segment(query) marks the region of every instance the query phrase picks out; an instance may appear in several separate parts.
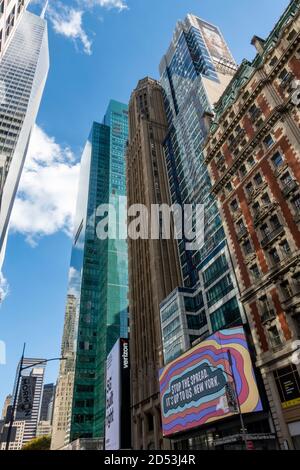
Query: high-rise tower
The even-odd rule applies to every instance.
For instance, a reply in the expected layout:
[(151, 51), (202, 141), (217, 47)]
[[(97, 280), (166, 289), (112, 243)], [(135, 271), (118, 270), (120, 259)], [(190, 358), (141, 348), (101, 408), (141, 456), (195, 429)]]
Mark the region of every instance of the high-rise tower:
[[(202, 151), (207, 133), (207, 115), (213, 113), (213, 106), (231, 80), (236, 68), (236, 64), (220, 31), (217, 27), (189, 13), (184, 21), (178, 23), (170, 46), (160, 65), (161, 82), (165, 95), (165, 103), (168, 122), (168, 133), (164, 145), (172, 203), (193, 205), (200, 204), (204, 205), (204, 244), (196, 251), (187, 250), (185, 240), (179, 238), (178, 245), (184, 289), (177, 289), (161, 306), (162, 331), (169, 331), (176, 322), (181, 331), (175, 338), (163, 332), (164, 356), (166, 363), (190, 347), (193, 341), (221, 328), (242, 323), (245, 319), (237, 299), (238, 289), (228, 250), (221, 219), (215, 198), (210, 194), (211, 184)], [(190, 313), (197, 313), (198, 319), (190, 319)]]
[[(13, 393), (13, 397), (17, 393), (16, 411), (15, 412), (13, 426), (15, 438), (10, 440), (9, 450), (20, 450), (24, 444), (36, 437), (37, 426), (39, 418), (42, 399), (45, 368), (45, 364), (35, 365), (46, 360), (39, 358), (23, 358), (22, 367), (28, 368), (22, 372), (22, 378), (17, 392), (16, 390), (17, 384), (17, 379), (21, 362), (18, 365)], [(24, 410), (24, 396), (26, 395), (30, 397), (31, 407), (29, 415)], [(5, 439), (0, 445), (0, 449), (4, 450), (6, 445)], [(9, 424), (6, 424), (4, 429), (8, 428)]]
[(22, 17), (22, 15), (28, 5), (30, 0), (0, 0), (0, 61), (3, 56), (9, 44), (13, 37), (15, 31)]
[(3, 262), (9, 221), (14, 201), (25, 160), (31, 133), (38, 111), (48, 72), (49, 62), (47, 23), (45, 19), (25, 11), (22, 16), (3, 56), (0, 63), (0, 269)]
[[(128, 271), (126, 229), (124, 238), (118, 237), (100, 238), (98, 228), (107, 210), (109, 231), (113, 231), (119, 225), (114, 216), (122, 205), (126, 206), (124, 199), (126, 192), (125, 167), (125, 150), (128, 134), (128, 115), (127, 106), (115, 101), (111, 101), (102, 124), (94, 122), (82, 156), (77, 208), (75, 220), (75, 232), (71, 260), (67, 308), (62, 350), (68, 349), (69, 364), (62, 365), (57, 387), (54, 416), (52, 448), (58, 448), (69, 442), (78, 438), (104, 438), (105, 410), (105, 375), (106, 357), (119, 337), (128, 337)], [(68, 383), (68, 390), (61, 386), (65, 379)], [(59, 431), (60, 437), (56, 439)], [(67, 328), (67, 322), (71, 327)]]
[[(134, 449), (163, 448), (160, 420), (160, 407), (158, 371), (163, 365), (162, 341), (160, 323), (160, 304), (181, 282), (177, 245), (174, 239), (152, 239), (149, 235), (148, 239), (128, 240), (129, 258), (129, 290), (130, 336), (132, 394), (133, 443)], [(134, 204), (143, 204), (150, 215), (153, 205), (170, 205), (169, 189), (162, 144), (167, 134), (167, 122), (163, 99), (163, 92), (159, 82), (150, 78), (145, 78), (139, 82), (130, 99), (129, 112), (129, 143), (127, 153), (127, 184), (128, 208)]]

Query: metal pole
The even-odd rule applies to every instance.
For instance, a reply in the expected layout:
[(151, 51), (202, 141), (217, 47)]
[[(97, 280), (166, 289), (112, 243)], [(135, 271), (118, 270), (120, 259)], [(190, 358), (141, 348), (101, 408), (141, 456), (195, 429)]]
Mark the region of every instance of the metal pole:
[(26, 343), (24, 343), (23, 350), (20, 363), (20, 367), (19, 367), (17, 380), (15, 392), (14, 396), (13, 405), (11, 411), (10, 420), (8, 429), (6, 442), (6, 446), (5, 450), (9, 450), (9, 447), (11, 435), (13, 424), (15, 411), (17, 403), (19, 386), (21, 377), (21, 372), (22, 372), (25, 349)]
[(242, 437), (245, 447), (246, 450), (248, 450), (247, 443), (247, 436), (246, 429), (244, 425), (244, 422), (240, 404), (235, 377), (233, 371), (233, 366), (231, 352), (230, 350), (227, 350), (227, 354), (230, 367), (231, 374), (233, 382), (235, 394), (237, 402), (239, 415), (240, 419), (242, 435)]

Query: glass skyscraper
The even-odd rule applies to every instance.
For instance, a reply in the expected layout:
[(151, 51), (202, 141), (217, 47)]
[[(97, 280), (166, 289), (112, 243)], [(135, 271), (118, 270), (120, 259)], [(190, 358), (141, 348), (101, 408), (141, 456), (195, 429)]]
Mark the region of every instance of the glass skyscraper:
[[(70, 387), (68, 400), (70, 404), (69, 408), (64, 410), (64, 424), (60, 418), (63, 413), (59, 409), (60, 403), (59, 396), (65, 393), (60, 387), (59, 382), (65, 378), (63, 364), (58, 382), (54, 414), (53, 443), (57, 432), (61, 434), (60, 438), (52, 447), (57, 448), (78, 438), (89, 438), (104, 437), (105, 413), (105, 376), (106, 358), (118, 338), (128, 336), (128, 264), (126, 232), (124, 238), (119, 237), (103, 239), (99, 238), (97, 228), (104, 219), (97, 209), (101, 206), (111, 204), (103, 213), (106, 217), (109, 233), (121, 227), (120, 221), (113, 216), (125, 205), (126, 183), (125, 149), (128, 137), (128, 106), (112, 100), (109, 105), (102, 124), (94, 122), (82, 156), (77, 208), (75, 220), (75, 235), (72, 252), (70, 269), (66, 321), (70, 324), (70, 301), (73, 307), (71, 311), (73, 334), (68, 339), (70, 354), (69, 370), (73, 368), (73, 386)], [(64, 344), (67, 337), (64, 333)]]
[(7, 233), (11, 212), (25, 160), (31, 133), (37, 115), (49, 68), (49, 60), (47, 22), (41, 17), (25, 11), (0, 62), (0, 270), (4, 258)]
[(160, 65), (161, 83), (164, 89), (169, 131), (164, 146), (172, 202), (179, 204), (204, 205), (204, 244), (198, 251), (187, 251), (185, 239), (178, 240), (178, 247), (184, 284), (171, 294), (161, 305), (162, 332), (165, 362), (169, 361), (190, 347), (193, 341), (221, 328), (242, 322), (240, 308), (236, 297), (238, 291), (217, 203), (211, 192), (211, 183), (202, 150), (207, 135), (206, 116), (213, 113), (213, 106), (231, 80), (237, 68), (233, 58), (219, 29), (195, 16), (189, 14), (184, 21), (178, 23), (170, 46)]

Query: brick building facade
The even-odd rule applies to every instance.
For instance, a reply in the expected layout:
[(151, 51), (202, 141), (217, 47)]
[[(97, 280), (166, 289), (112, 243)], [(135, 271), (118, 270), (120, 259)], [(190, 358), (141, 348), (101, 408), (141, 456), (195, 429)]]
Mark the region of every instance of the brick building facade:
[(241, 291), (241, 299), (246, 311), (257, 353), (257, 365), (261, 371), (269, 401), (275, 429), (282, 448), (300, 448), (300, 355), (295, 351), (299, 348), (300, 330), (300, 111), (300, 0), (292, 0), (266, 41), (256, 36), (251, 40), (258, 52), (253, 62), (243, 61), (235, 76), (216, 105), (214, 116), (207, 116), (210, 127), (210, 135), (206, 143), (205, 156), (213, 182), (212, 192), (218, 199)]

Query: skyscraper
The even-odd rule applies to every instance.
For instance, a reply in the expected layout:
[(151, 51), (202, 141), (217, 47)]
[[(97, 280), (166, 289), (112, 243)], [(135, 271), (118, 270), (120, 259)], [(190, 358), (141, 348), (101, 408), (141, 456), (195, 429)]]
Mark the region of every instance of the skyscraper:
[(2, 413), (1, 417), (4, 419), (6, 418), (8, 409), (11, 404), (12, 397), (13, 396), (9, 394), (5, 399), (2, 411)]
[[(47, 76), (49, 63), (47, 24), (44, 18), (25, 11), (0, 62), (0, 269), (3, 262), (9, 221), (14, 201), (25, 160), (32, 128), (36, 118)], [(20, 5), (25, 3), (21, 1)]]
[(23, 13), (28, 5), (30, 0), (0, 0), (0, 62), (9, 44), (13, 37), (15, 31), (21, 19)]
[(69, 440), (70, 422), (74, 382), (74, 371), (76, 344), (75, 325), (76, 327), (76, 301), (77, 297), (74, 293), (72, 294), (71, 282), (73, 283), (72, 271), (70, 271), (70, 282), (65, 311), (65, 316), (61, 352), (61, 356), (66, 359), (60, 362), (59, 375), (56, 386), (53, 413), (53, 428), (51, 444), (51, 449), (55, 450), (61, 448)]
[[(161, 305), (161, 315), (165, 362), (168, 362), (190, 347), (197, 338), (203, 339), (210, 333), (224, 327), (240, 324), (246, 320), (237, 298), (238, 288), (230, 257), (220, 216), (215, 198), (210, 194), (211, 182), (203, 156), (202, 150), (207, 133), (207, 116), (213, 112), (213, 106), (231, 80), (236, 70), (236, 64), (220, 31), (217, 27), (189, 13), (184, 21), (180, 21), (177, 25), (172, 42), (160, 65), (161, 82), (165, 95), (165, 103), (168, 122), (168, 132), (164, 145), (172, 203), (193, 205), (204, 204), (204, 245), (195, 251), (187, 250), (184, 238), (178, 240), (178, 245), (183, 283), (183, 287), (176, 290)], [(182, 333), (172, 337), (167, 332), (176, 327)], [(190, 314), (197, 314), (197, 318), (190, 319)]]
[[(121, 225), (113, 218), (119, 207), (126, 206), (124, 199), (126, 192), (125, 167), (125, 147), (128, 135), (128, 115), (127, 106), (111, 100), (102, 124), (94, 122), (82, 156), (78, 198), (75, 222), (75, 235), (73, 245), (69, 278), (68, 299), (63, 342), (63, 349), (69, 347), (70, 359), (66, 376), (62, 365), (57, 387), (53, 432), (53, 443), (59, 429), (60, 437), (52, 447), (56, 448), (78, 438), (104, 437), (105, 411), (105, 368), (107, 355), (118, 338), (128, 336), (128, 269), (126, 236), (106, 239), (99, 237), (98, 228), (106, 211), (101, 216), (98, 210), (99, 206), (107, 210), (109, 231), (113, 231)], [(64, 421), (60, 420), (60, 406), (64, 406), (66, 399), (70, 407), (65, 408)], [(65, 392), (60, 385), (65, 380), (69, 380), (69, 392)], [(66, 324), (72, 325), (70, 334)]]
[[(17, 378), (19, 373), (20, 363), (18, 365), (13, 393), (13, 397), (17, 393), (17, 400), (13, 426), (16, 430), (15, 439), (11, 439), (9, 447), (10, 450), (17, 450), (21, 449), (23, 445), (35, 437), (37, 429), (42, 399), (45, 364), (33, 365), (46, 360), (38, 358), (24, 358), (23, 360), (22, 367), (29, 367), (22, 372), (22, 378), (17, 392), (16, 390)], [(32, 396), (32, 406), (29, 415), (25, 419), (25, 414), (23, 410), (23, 392), (23, 388), (27, 390), (30, 389), (30, 396)], [(2, 441), (1, 447), (4, 451), (6, 443)], [(24, 382), (29, 378), (30, 380), (30, 384)], [(7, 423), (3, 430), (9, 426)]]
[[(160, 323), (160, 304), (181, 282), (177, 245), (174, 239), (153, 239), (149, 239), (128, 240), (129, 268), (130, 351), (131, 361), (133, 448), (138, 449), (160, 449), (164, 447), (162, 439), (160, 420), (160, 405), (158, 375), (159, 368), (163, 366), (163, 353)], [(128, 207), (134, 204), (143, 204), (150, 213), (152, 205), (170, 204), (169, 189), (162, 145), (167, 133), (167, 123), (163, 99), (163, 92), (159, 83), (149, 77), (140, 81), (131, 96), (129, 108), (129, 142), (127, 152), (127, 185)]]
[(51, 384), (45, 384), (43, 388), (42, 400), (40, 413), (39, 417), (39, 421), (52, 421), (52, 413), (50, 409), (50, 415), (49, 413), (49, 408), (53, 400), (53, 399), (55, 392), (55, 386), (52, 382)]

